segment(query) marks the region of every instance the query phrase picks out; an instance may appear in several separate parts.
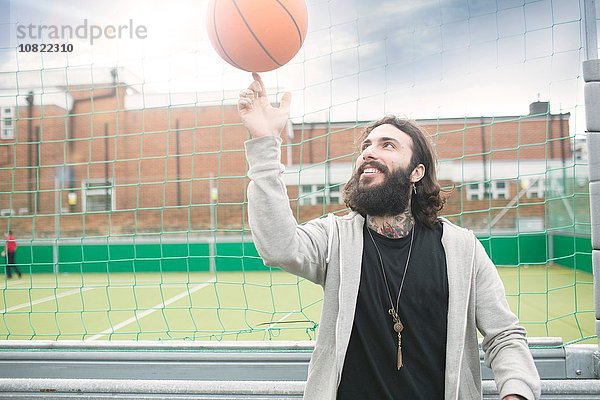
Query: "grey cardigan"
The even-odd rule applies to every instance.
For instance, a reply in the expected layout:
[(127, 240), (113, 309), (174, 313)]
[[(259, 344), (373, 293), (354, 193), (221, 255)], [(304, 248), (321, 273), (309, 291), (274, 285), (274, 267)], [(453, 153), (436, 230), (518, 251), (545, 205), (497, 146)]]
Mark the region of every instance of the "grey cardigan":
[[(291, 211), (286, 189), (281, 177), (284, 169), (280, 162), (281, 138), (265, 137), (249, 140), (245, 144), (251, 182), (248, 187), (249, 221), (257, 249), (265, 264), (283, 269), (323, 286), (324, 296), (319, 331), (314, 351), (310, 363), (304, 399), (335, 399), (353, 323), (360, 280), (363, 245), (363, 216), (353, 212), (341, 217), (332, 215), (298, 225)], [(508, 306), (503, 286), (495, 267), (472, 232), (444, 220), (442, 243), (446, 253), (449, 294), (445, 383), (445, 399), (478, 399), (482, 398), (479, 352), (477, 329), (482, 333), (486, 365), (492, 368), (501, 398), (509, 394), (518, 394), (528, 399), (538, 399), (540, 395), (540, 382), (526, 339), (526, 332)]]

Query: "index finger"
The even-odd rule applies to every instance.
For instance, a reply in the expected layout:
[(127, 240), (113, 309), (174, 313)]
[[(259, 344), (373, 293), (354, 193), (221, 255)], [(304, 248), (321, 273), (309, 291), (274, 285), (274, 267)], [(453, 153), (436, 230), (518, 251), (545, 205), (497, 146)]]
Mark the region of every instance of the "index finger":
[(258, 83), (259, 87), (258, 95), (259, 97), (263, 97), (266, 96), (266, 92), (264, 84), (259, 74), (255, 72), (253, 72), (252, 75), (253, 79)]

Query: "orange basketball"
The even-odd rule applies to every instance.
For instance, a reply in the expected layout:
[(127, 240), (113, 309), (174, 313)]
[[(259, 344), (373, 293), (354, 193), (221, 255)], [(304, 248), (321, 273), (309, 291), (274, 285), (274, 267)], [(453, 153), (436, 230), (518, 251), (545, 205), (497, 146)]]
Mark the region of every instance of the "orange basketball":
[(304, 0), (211, 0), (208, 5), (207, 20), (208, 35), (212, 44), (219, 56), (234, 67), (251, 72), (261, 72), (270, 71), (282, 66), (292, 59), (300, 49), (306, 36), (308, 21), (307, 7)]

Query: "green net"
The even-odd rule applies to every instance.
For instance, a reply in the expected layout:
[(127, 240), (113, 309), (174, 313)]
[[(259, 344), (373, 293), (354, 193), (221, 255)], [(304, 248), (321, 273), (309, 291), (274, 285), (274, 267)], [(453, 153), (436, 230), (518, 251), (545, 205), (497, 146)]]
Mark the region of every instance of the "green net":
[[(7, 2), (11, 19), (0, 22), (0, 72), (0, 132), (0, 228), (13, 231), (18, 241), (17, 266), (22, 274), (0, 284), (0, 337), (7, 339), (146, 340), (313, 340), (318, 332), (322, 295), (320, 286), (263, 265), (253, 243), (247, 220), (247, 167), (242, 143), (248, 138), (236, 112), (237, 92), (249, 84), (250, 77), (221, 61), (210, 47), (203, 25), (206, 2), (146, 6), (136, 14), (134, 2), (105, 2), (63, 16), (64, 1), (45, 6)], [(282, 164), (291, 207), (299, 223), (331, 213), (346, 213), (341, 192), (351, 173), (361, 129), (368, 122), (389, 113), (415, 119), (431, 134), (439, 156), (439, 180), (451, 193), (442, 215), (476, 233), (496, 265), (504, 282), (510, 305), (532, 336), (559, 336), (570, 342), (589, 340), (594, 334), (594, 321), (587, 164), (582, 135), (581, 63), (583, 59), (582, 19), (579, 2), (511, 1), (385, 2), (374, 8), (368, 1), (309, 1), (310, 31), (301, 51), (287, 66), (263, 75), (274, 103), (286, 89), (294, 95), (290, 129), (283, 133)], [(113, 12), (119, 8), (121, 15), (139, 15), (129, 22), (147, 29), (148, 38), (54, 38), (36, 28), (42, 25), (79, 27), (84, 20), (104, 27), (128, 22)], [(71, 50), (44, 52), (31, 46), (45, 42), (74, 45)], [(23, 37), (18, 36), (19, 26), (26, 26)]]

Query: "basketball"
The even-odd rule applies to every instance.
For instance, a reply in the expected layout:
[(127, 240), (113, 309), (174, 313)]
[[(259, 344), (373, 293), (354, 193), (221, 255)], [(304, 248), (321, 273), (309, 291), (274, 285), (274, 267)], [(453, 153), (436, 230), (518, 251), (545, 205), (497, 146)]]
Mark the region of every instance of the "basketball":
[(308, 18), (307, 8), (304, 0), (211, 0), (208, 5), (207, 20), (208, 35), (212, 45), (221, 58), (236, 68), (250, 72), (264, 72), (273, 70), (282, 66), (291, 60), (301, 48), (307, 32)]

